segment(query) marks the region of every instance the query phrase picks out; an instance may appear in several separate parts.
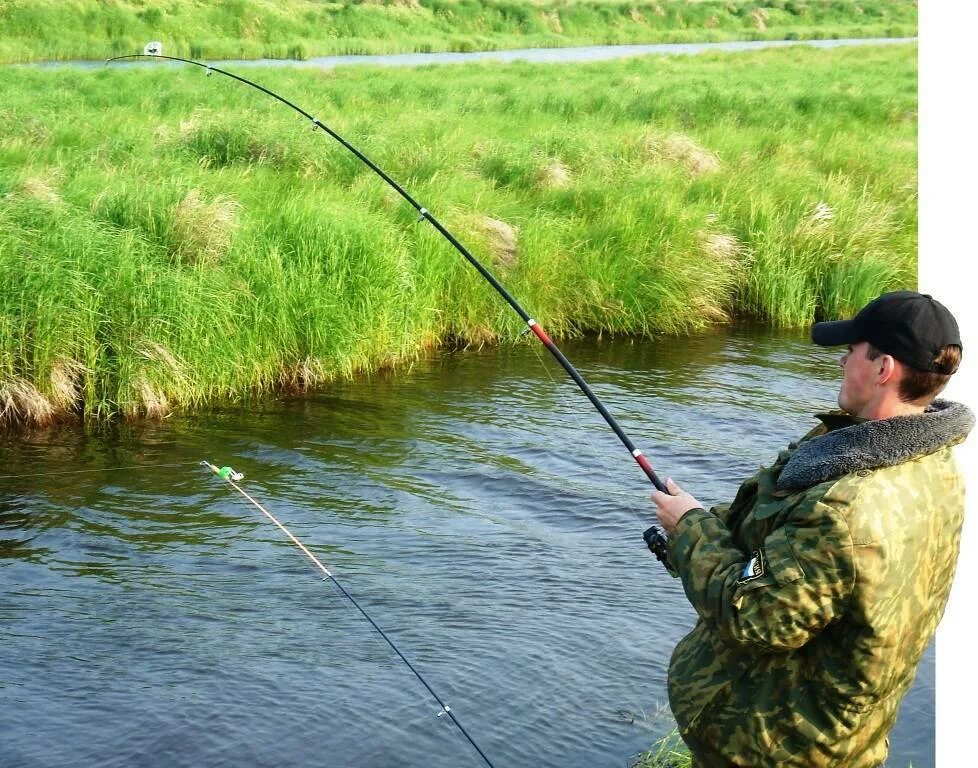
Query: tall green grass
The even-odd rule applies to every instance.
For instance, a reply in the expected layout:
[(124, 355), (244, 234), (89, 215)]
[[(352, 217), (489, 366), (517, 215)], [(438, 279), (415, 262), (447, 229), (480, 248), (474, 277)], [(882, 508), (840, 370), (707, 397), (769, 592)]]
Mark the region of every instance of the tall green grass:
[[(916, 48), (888, 47), (825, 51), (799, 49), (577, 65), (473, 65), (406, 70), (260, 71), (249, 75), (307, 108), (371, 156), (472, 249), (545, 327), (558, 336), (589, 331), (638, 334), (687, 333), (741, 314), (788, 327), (850, 312), (881, 291), (914, 285), (916, 258)], [(0, 421), (39, 423), (63, 416), (152, 415), (282, 388), (299, 388), (405, 361), (441, 343), (478, 344), (518, 338), (521, 321), (438, 233), (354, 157), (279, 103), (223, 77), (206, 78), (196, 69), (150, 66), (89, 71), (1, 69), (0, 140)]]
[(657, 741), (648, 751), (638, 756), (631, 764), (629, 768), (691, 768), (692, 763), (689, 751), (683, 742), (677, 730), (673, 731)]
[(325, 3), (314, 0), (226, 0), (220, 3), (202, 3), (191, 0), (112, 0), (96, 4), (72, 0), (8, 0), (0, 5), (0, 62), (70, 59), (97, 59), (137, 52), (151, 39), (164, 42), (164, 53), (197, 58), (304, 58), (317, 55), (480, 50), (598, 44), (859, 37), (903, 37), (917, 34), (917, 8), (915, 0), (699, 0), (541, 0), (531, 3), (514, 0), (379, 0)]

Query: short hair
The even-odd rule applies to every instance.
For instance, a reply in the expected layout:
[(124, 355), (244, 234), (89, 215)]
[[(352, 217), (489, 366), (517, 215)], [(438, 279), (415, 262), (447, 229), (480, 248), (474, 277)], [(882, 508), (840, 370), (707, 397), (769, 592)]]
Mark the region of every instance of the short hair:
[[(899, 383), (898, 395), (901, 400), (908, 403), (924, 401), (928, 404), (945, 388), (952, 375), (957, 371), (960, 364), (962, 352), (961, 346), (954, 344), (943, 346), (933, 360), (937, 372), (922, 371), (904, 363), (904, 373)], [(867, 349), (867, 356), (871, 361), (878, 358), (885, 353), (870, 343)]]

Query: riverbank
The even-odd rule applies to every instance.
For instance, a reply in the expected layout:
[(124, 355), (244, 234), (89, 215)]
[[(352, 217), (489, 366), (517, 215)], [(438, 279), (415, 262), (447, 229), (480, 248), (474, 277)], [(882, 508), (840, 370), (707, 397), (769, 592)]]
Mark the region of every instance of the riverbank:
[(305, 59), (312, 56), (449, 51), (477, 51), (523, 48), (739, 40), (768, 40), (861, 37), (912, 37), (917, 35), (917, 4), (911, 0), (864, 0), (860, 3), (805, 0), (637, 0), (540, 0), (531, 4), (501, 0), (383, 0), (325, 3), (308, 0), (244, 0), (212, 6), (186, 0), (116, 0), (95, 10), (61, 0), (16, 0), (0, 5), (0, 63), (76, 59), (102, 60), (110, 56), (137, 53), (150, 39), (164, 42), (164, 53), (185, 57), (216, 59), (245, 58)]
[[(686, 333), (742, 315), (789, 327), (849, 312), (882, 290), (913, 285), (916, 265), (916, 46), (826, 51), (797, 49), (575, 65), (486, 64), (413, 70), (249, 71), (249, 76), (313, 112), (387, 170), (485, 262), (535, 317), (557, 337), (590, 331), (627, 334)], [(169, 67), (133, 70), (0, 70), (7, 132), (0, 141), (0, 395), (3, 424), (41, 425), (57, 419), (152, 415), (288, 388), (297, 389), (407, 361), (440, 344), (478, 344), (517, 339), (523, 325), (454, 250), (360, 162), (270, 98), (225, 79)]]

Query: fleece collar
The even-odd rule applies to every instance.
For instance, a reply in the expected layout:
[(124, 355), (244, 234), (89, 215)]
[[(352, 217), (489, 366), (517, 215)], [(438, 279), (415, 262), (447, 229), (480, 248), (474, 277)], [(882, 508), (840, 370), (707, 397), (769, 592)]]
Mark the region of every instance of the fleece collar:
[(860, 421), (834, 414), (822, 419), (831, 431), (801, 443), (791, 456), (779, 475), (776, 486), (779, 491), (797, 491), (860, 470), (869, 470), (896, 465), (915, 457), (932, 453), (948, 445), (963, 441), (975, 424), (975, 416), (966, 405), (944, 400), (936, 400), (921, 414), (884, 419)]

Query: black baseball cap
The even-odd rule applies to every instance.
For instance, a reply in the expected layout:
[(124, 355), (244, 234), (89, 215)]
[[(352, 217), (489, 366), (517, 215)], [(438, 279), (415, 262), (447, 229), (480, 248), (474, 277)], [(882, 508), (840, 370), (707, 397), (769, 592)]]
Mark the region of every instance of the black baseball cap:
[(945, 345), (961, 345), (958, 325), (948, 309), (930, 296), (912, 291), (897, 291), (884, 294), (870, 302), (850, 320), (819, 322), (812, 327), (812, 341), (823, 346), (852, 344), (864, 341), (917, 370), (941, 373), (932, 362)]

